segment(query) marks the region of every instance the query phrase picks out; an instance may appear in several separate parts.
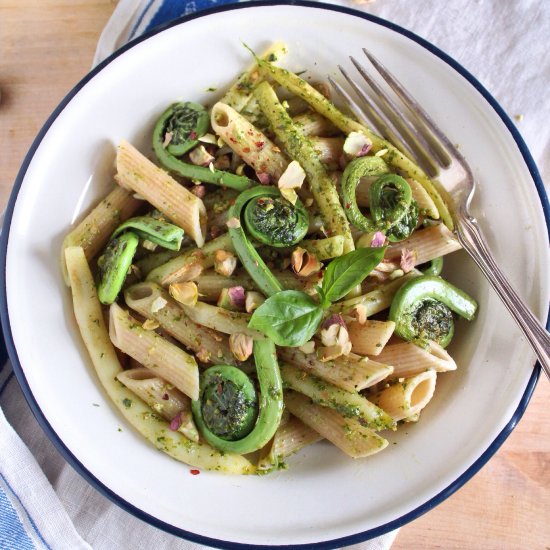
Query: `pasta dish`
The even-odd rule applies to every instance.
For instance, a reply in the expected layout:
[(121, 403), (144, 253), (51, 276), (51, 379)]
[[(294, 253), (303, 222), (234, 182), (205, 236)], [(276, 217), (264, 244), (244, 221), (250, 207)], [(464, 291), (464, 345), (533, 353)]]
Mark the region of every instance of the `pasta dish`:
[(127, 421), (157, 448), (192, 467), (238, 474), (265, 473), (286, 467), (288, 456), (324, 438), (355, 460), (375, 454), (389, 445), (383, 432), (417, 420), (434, 394), (438, 374), (457, 369), (446, 348), (452, 339), (457, 318), (472, 320), (478, 307), (474, 299), (441, 277), (444, 256), (459, 249), (447, 205), (430, 179), (405, 154), (333, 105), (326, 84), (308, 81), (278, 65), (287, 48), (276, 42), (254, 62), (210, 109), (192, 101), (173, 103), (159, 117), (152, 134), (153, 161), (125, 140), (117, 146), (115, 187), (66, 237), (63, 244), (64, 275), (71, 290), (77, 324), (102, 386)]

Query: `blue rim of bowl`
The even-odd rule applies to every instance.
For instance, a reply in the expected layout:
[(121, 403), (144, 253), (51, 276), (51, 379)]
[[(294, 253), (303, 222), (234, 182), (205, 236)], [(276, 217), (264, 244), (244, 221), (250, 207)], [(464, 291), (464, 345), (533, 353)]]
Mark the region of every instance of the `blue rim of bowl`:
[[(294, 6), (333, 11), (364, 19), (387, 28), (415, 42), (445, 62), (474, 86), (496, 112), (512, 135), (535, 184), (542, 207), (548, 231), (550, 237), (550, 204), (541, 178), (535, 163), (523, 139), (508, 116), (488, 91), (460, 64), (426, 40), (395, 24), (378, 17), (341, 6), (298, 0), (266, 0), (223, 5), (181, 17), (151, 30), (122, 47), (93, 69), (70, 91), (50, 116), (38, 134), (25, 158), (14, 185), (7, 208), (0, 244), (0, 271), (2, 279), (2, 291), (0, 295), (0, 318), (5, 341), (13, 369), (27, 401), (37, 421), (67, 462), (99, 492), (128, 512), (153, 526), (190, 541), (214, 547), (240, 550), (290, 548), (311, 549), (334, 548), (359, 543), (387, 533), (406, 524), (432, 509), (454, 493), (482, 468), (501, 446), (522, 417), (534, 390), (541, 370), (540, 363), (535, 365), (520, 402), (511, 419), (483, 454), (461, 475), (445, 489), (420, 506), (398, 518), (378, 527), (352, 535), (326, 541), (293, 545), (260, 545), (230, 542), (199, 535), (170, 525), (147, 513), (121, 498), (90, 473), (65, 445), (45, 417), (38, 405), (27, 382), (16, 351), (10, 326), (7, 305), (6, 272), (6, 257), (11, 221), (17, 197), (31, 160), (49, 128), (71, 100), (95, 75), (126, 51), (168, 28), (208, 15), (239, 9), (253, 9), (257, 7)], [(545, 328), (550, 329), (550, 313)]]

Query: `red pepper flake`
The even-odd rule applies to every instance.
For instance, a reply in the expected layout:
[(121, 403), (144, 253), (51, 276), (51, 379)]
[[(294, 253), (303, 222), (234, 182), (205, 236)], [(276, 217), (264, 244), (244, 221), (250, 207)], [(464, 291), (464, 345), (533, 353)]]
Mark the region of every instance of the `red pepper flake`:
[(231, 137), (229, 138), (231, 142), (236, 144), (237, 142), (237, 140), (235, 138)]
[(256, 147), (260, 149), (263, 148), (264, 144), (264, 142), (262, 141), (259, 141), (255, 142)]
[(190, 471), (191, 475), (196, 475), (200, 474), (200, 470), (196, 469), (191, 469)]
[(190, 139), (195, 140), (197, 138), (197, 134), (194, 130), (190, 132), (189, 137)]
[(248, 147), (244, 147), (243, 150), (243, 152), (248, 153), (250, 153), (251, 149)]
[(162, 397), (163, 400), (168, 400), (169, 398), (169, 397), (168, 393), (164, 393)]
[(351, 207), (351, 203), (347, 203), (346, 205), (346, 209), (349, 209)]

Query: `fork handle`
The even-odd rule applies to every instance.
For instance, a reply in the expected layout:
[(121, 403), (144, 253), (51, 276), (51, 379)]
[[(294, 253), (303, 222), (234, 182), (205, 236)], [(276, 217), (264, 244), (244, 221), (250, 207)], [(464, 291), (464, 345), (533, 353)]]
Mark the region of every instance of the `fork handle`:
[(498, 266), (490, 251), (476, 219), (469, 215), (462, 215), (458, 221), (456, 231), (459, 242), (474, 260), (508, 309), (524, 334), (535, 353), (546, 375), (550, 380), (550, 335), (514, 290)]

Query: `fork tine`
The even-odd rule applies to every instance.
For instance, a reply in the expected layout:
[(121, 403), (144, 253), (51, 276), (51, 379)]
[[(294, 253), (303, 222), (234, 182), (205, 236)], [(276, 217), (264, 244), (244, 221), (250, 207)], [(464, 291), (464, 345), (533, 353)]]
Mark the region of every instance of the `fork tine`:
[(428, 142), (424, 139), (422, 135), (410, 122), (407, 117), (404, 117), (402, 111), (393, 100), (377, 83), (368, 72), (354, 57), (350, 56), (351, 61), (357, 70), (374, 92), (380, 108), (391, 122), (398, 134), (408, 146), (419, 163), (434, 177), (438, 171), (434, 158), (435, 153)]
[(437, 155), (441, 163), (446, 167), (450, 165), (451, 161), (449, 154), (445, 148), (455, 155), (461, 156), (455, 147), (437, 126), (426, 112), (412, 96), (388, 70), (365, 48), (362, 49), (364, 53), (373, 65), (388, 84), (416, 118), (424, 125), (425, 130), (422, 134), (425, 139), (430, 145), (432, 149)]
[(412, 153), (400, 137), (387, 117), (384, 117), (380, 110), (369, 97), (356, 83), (340, 65), (338, 67), (341, 73), (362, 102), (362, 112), (369, 112), (367, 118), (374, 122), (375, 132), (378, 128), (378, 133), (391, 142), (402, 152), (409, 157)]
[(381, 130), (376, 123), (365, 111), (350, 95), (341, 85), (330, 76), (328, 76), (328, 80), (334, 89), (342, 98), (361, 122), (372, 128), (376, 132), (380, 134)]

